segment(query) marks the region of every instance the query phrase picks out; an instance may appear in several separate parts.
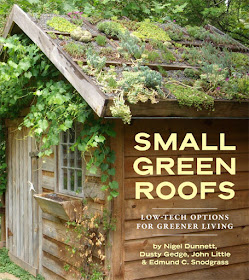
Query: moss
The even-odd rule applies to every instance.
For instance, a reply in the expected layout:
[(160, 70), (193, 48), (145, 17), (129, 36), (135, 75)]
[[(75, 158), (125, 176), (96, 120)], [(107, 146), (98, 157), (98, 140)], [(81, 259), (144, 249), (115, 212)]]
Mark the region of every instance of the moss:
[(184, 106), (194, 107), (198, 110), (202, 110), (203, 108), (207, 109), (212, 110), (214, 105), (214, 99), (206, 93), (196, 89), (175, 84), (166, 84), (165, 86), (177, 99), (180, 105), (186, 105)]
[(152, 39), (162, 41), (169, 41), (171, 40), (168, 34), (161, 28), (155, 24), (148, 21), (144, 21), (144, 22), (137, 23), (137, 28), (135, 32), (132, 34), (143, 40)]
[(66, 32), (71, 33), (75, 28), (76, 30), (77, 26), (71, 23), (67, 20), (65, 18), (59, 17), (53, 17), (52, 19), (47, 21), (47, 25), (55, 29), (56, 30), (63, 32)]

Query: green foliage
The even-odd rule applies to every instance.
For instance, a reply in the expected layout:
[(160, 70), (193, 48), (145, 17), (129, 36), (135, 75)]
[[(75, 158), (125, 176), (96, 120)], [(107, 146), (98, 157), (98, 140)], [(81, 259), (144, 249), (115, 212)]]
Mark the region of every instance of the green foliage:
[(92, 39), (92, 35), (89, 31), (85, 30), (84, 30), (80, 27), (78, 26), (77, 28), (73, 30), (70, 34), (71, 38), (78, 41), (86, 43), (91, 41)]
[(84, 57), (87, 49), (87, 45), (78, 44), (76, 43), (70, 42), (63, 47), (66, 51), (67, 52), (72, 56), (75, 58), (77, 58)]
[(86, 53), (87, 57), (87, 63), (90, 67), (94, 68), (97, 72), (99, 72), (104, 68), (106, 63), (106, 59), (105, 57), (101, 57), (96, 54), (92, 49), (88, 49)]
[(168, 51), (170, 50), (165, 50), (163, 54), (162, 55), (163, 60), (166, 62), (172, 62), (176, 60), (176, 59), (172, 52)]
[(107, 43), (107, 38), (104, 36), (99, 35), (97, 36), (96, 36), (95, 40), (99, 46), (105, 46)]
[[(102, 120), (100, 117), (96, 119), (92, 110), (79, 94), (74, 90), (70, 84), (60, 79), (60, 73), (39, 50), (36, 46), (24, 37), (13, 36), (6, 39), (0, 39), (3, 46), (5, 61), (0, 63), (0, 88), (1, 92), (0, 99), (0, 119), (8, 117), (17, 117), (20, 111), (25, 107), (31, 106), (30, 112), (26, 116), (20, 127), (24, 126), (30, 128), (30, 134), (34, 136), (38, 142), (39, 156), (48, 155), (52, 153), (52, 146), (58, 145), (61, 132), (71, 128), (74, 122), (78, 122), (83, 124), (81, 135), (77, 140), (75, 146), (83, 153), (86, 151), (91, 152), (91, 148), (96, 148), (87, 165), (87, 169), (92, 171), (97, 169), (92, 166), (98, 166), (103, 174), (108, 174), (109, 181), (105, 183), (106, 190), (110, 190), (109, 199), (117, 196), (118, 192), (113, 189), (114, 181), (111, 181), (109, 173), (116, 157), (107, 145), (106, 140), (109, 136), (115, 136), (111, 124)], [(99, 67), (98, 61), (94, 58), (94, 62)], [(4, 164), (3, 158), (1, 161), (0, 166)], [(4, 168), (1, 172), (5, 172)]]
[(177, 84), (178, 83), (170, 83), (165, 85), (165, 86), (177, 99), (180, 105), (183, 105), (191, 107), (193, 106), (198, 110), (202, 110), (203, 108), (207, 109), (212, 110), (214, 105), (214, 99), (210, 96), (204, 92), (191, 87), (186, 86)]
[(149, 51), (151, 52), (145, 51), (145, 53), (144, 53), (146, 56), (146, 60), (150, 62), (154, 62), (158, 61), (159, 63), (160, 59), (160, 54), (158, 52), (154, 51)]
[(123, 49), (123, 50), (128, 51), (128, 53), (132, 55), (135, 59), (140, 59), (145, 49), (145, 44), (139, 45), (140, 42), (139, 39), (132, 35), (127, 31), (124, 33), (120, 34), (120, 36), (119, 36), (121, 41), (120, 44)]
[(119, 95), (114, 98), (114, 105), (110, 108), (113, 116), (122, 118), (125, 123), (130, 123), (131, 117), (131, 112), (129, 106), (125, 104), (124, 96), (127, 96), (127, 100), (132, 104), (135, 104), (139, 102), (146, 102), (149, 100), (153, 103), (157, 103), (156, 98), (159, 95), (164, 95), (160, 89), (162, 78), (161, 74), (159, 72), (152, 70), (147, 67), (141, 67), (134, 67), (133, 71), (123, 71), (122, 75), (124, 76), (118, 81), (118, 85), (122, 90)]
[(135, 32), (133, 32), (133, 35), (143, 40), (154, 40), (165, 41), (169, 41), (171, 40), (169, 36), (164, 30), (154, 23), (151, 22), (147, 20), (142, 22), (137, 23), (137, 28)]
[(109, 36), (116, 37), (117, 37), (125, 31), (124, 27), (119, 23), (114, 21), (105, 21), (97, 24), (97, 26), (98, 30), (104, 33)]
[(184, 34), (182, 30), (182, 28), (175, 24), (171, 22), (165, 25), (167, 26), (165, 27), (166, 31), (171, 39), (175, 41), (179, 41), (183, 40), (184, 36)]
[(231, 52), (233, 53), (230, 53), (231, 60), (231, 64), (236, 68), (247, 68), (248, 70), (249, 64), (249, 56), (245, 54), (235, 52)]
[(249, 97), (249, 77), (248, 75), (244, 75), (241, 77), (233, 77), (227, 81), (227, 82), (224, 86), (224, 91), (229, 99), (234, 99), (239, 100), (248, 99)]
[(162, 82), (162, 76), (159, 72), (152, 70), (148, 67), (144, 66), (142, 66), (139, 68), (141, 71), (140, 76), (143, 81), (144, 79), (145, 86), (149, 88), (153, 88), (160, 87)]
[(52, 19), (47, 21), (47, 25), (58, 31), (71, 33), (73, 30), (77, 28), (77, 26), (76, 25), (71, 23), (66, 19), (62, 17), (60, 17), (56, 16), (58, 17), (53, 17)]
[(228, 75), (228, 70), (225, 68), (220, 68), (220, 66), (216, 64), (210, 64), (212, 65), (206, 64), (202, 69), (203, 74), (200, 75), (201, 80), (208, 82), (209, 86), (208, 84), (209, 89), (214, 90), (220, 86), (224, 83)]
[(195, 39), (199, 40), (203, 40), (207, 39), (210, 35), (210, 32), (209, 31), (202, 27), (196, 26), (187, 26), (186, 29), (187, 27), (188, 34), (194, 38)]
[(199, 71), (193, 68), (186, 68), (184, 71), (185, 76), (189, 78), (195, 78), (193, 79), (199, 78)]
[(151, 44), (156, 48), (157, 48), (162, 51), (161, 55), (162, 59), (166, 62), (168, 63), (171, 62), (175, 61), (176, 59), (172, 52), (169, 50), (168, 49), (168, 44), (166, 43), (172, 44), (169, 42), (164, 42), (164, 43), (158, 40), (152, 40)]
[(84, 18), (82, 16), (83, 12), (75, 11), (71, 12), (70, 11), (67, 15), (70, 17), (72, 22), (76, 25), (81, 26), (83, 24), (84, 20)]
[(13, 263), (10, 259), (8, 255), (8, 251), (6, 248), (2, 248), (1, 250), (0, 248), (0, 273), (2, 273), (6, 272), (11, 274), (17, 277), (21, 280), (44, 280), (44, 278), (43, 277), (39, 275), (36, 277), (33, 276), (23, 269), (17, 265)]
[(108, 19), (114, 17), (120, 17), (124, 16), (136, 21), (141, 21), (147, 19), (154, 21), (164, 22), (170, 20), (174, 20), (181, 25), (204, 25), (208, 23), (213, 25), (224, 31), (229, 33), (235, 38), (248, 44), (249, 28), (249, 9), (247, 0), (229, 0), (229, 5), (224, 4), (227, 1), (193, 0), (173, 0), (161, 1), (157, 0), (153, 1), (145, 0), (146, 1), (124, 0), (72, 0), (50, 0), (46, 1), (40, 0), (2, 0), (0, 14), (0, 32), (3, 27), (12, 5), (17, 4), (24, 10), (33, 14), (39, 15), (43, 13), (53, 13), (64, 14), (70, 12), (77, 18), (81, 14), (71, 11), (80, 11), (86, 16), (90, 16), (94, 22), (98, 21), (100, 17)]
[(48, 35), (53, 39), (57, 39), (57, 38), (56, 34), (52, 32), (48, 32)]
[(248, 56), (243, 54), (236, 54), (232, 52), (230, 52), (226, 50), (221, 51), (210, 44), (206, 44), (199, 48), (185, 48), (185, 51), (182, 57), (188, 60), (190, 64), (195, 65), (199, 65), (203, 66), (205, 64), (217, 64), (222, 68), (228, 68), (229, 71), (233, 71), (234, 67), (235, 68), (240, 71), (245, 72), (246, 72), (248, 67), (249, 61)]

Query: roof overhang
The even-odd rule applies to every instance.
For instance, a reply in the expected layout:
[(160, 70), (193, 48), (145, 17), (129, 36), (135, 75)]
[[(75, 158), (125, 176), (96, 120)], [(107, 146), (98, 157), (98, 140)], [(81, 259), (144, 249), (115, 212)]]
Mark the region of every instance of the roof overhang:
[[(95, 83), (86, 75), (72, 58), (58, 45), (51, 39), (49, 35), (38, 26), (31, 17), (18, 6), (14, 5), (10, 14), (4, 30), (3, 37), (7, 37), (10, 34), (18, 33), (18, 28), (28, 36), (42, 51), (72, 85), (90, 106), (99, 117), (111, 117), (110, 107), (113, 103), (111, 99), (104, 95)], [(249, 101), (242, 101), (216, 100), (214, 104), (214, 111), (204, 110), (197, 111), (194, 107), (180, 106), (177, 100), (173, 99), (161, 100), (156, 104), (146, 103), (130, 104), (131, 111), (133, 117), (146, 117), (189, 118), (234, 118), (249, 119)]]
[(9, 34), (13, 34), (15, 25), (16, 25), (35, 43), (64, 76), (80, 94), (96, 113), (99, 116), (103, 116), (105, 105), (106, 99), (104, 95), (88, 76), (84, 74), (80, 67), (62, 50), (62, 48), (52, 41), (50, 37), (33, 21), (31, 17), (27, 14), (18, 6), (14, 5), (10, 14), (6, 25), (4, 30), (3, 37), (7, 37)]

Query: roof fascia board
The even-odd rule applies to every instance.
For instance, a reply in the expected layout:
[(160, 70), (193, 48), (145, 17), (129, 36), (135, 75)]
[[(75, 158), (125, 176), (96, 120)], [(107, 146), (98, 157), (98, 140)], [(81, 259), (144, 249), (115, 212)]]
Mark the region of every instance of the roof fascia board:
[[(169, 99), (167, 100), (162, 100), (155, 104), (152, 104), (149, 102), (137, 104), (130, 104), (131, 112), (133, 117), (138, 117), (142, 118), (151, 117), (163, 118), (167, 117), (186, 118), (208, 118), (212, 119), (227, 118), (236, 118), (249, 119), (249, 101), (242, 101), (239, 103), (238, 101), (222, 100), (216, 100), (214, 104), (215, 111), (206, 110), (206, 109), (197, 111), (194, 107), (183, 106), (179, 105), (179, 102), (175, 99)], [(110, 109), (112, 103), (109, 99), (107, 106), (105, 117), (112, 117)]]
[(81, 69), (58, 45), (53, 42), (49, 36), (18, 6), (14, 5), (11, 12), (3, 34), (5, 38), (11, 31), (14, 25), (17, 24), (22, 31), (35, 43), (64, 76), (80, 94), (95, 112), (98, 116), (103, 117), (105, 109), (106, 99), (104, 95), (100, 90), (93, 82), (90, 78), (83, 73)]

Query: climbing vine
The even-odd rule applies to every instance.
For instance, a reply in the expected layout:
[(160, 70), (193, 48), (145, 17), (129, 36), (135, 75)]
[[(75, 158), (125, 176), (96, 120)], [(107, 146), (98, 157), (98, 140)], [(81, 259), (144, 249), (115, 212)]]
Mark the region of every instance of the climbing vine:
[[(82, 208), (78, 214), (78, 219), (75, 221), (69, 221), (66, 223), (67, 231), (67, 237), (66, 242), (68, 245), (67, 249), (69, 258), (74, 257), (75, 260), (74, 267), (73, 267), (67, 263), (65, 264), (64, 269), (71, 272), (76, 268), (83, 278), (87, 280), (103, 280), (105, 275), (109, 273), (104, 269), (103, 265), (106, 258), (105, 251), (105, 247), (109, 245), (106, 242), (109, 231), (117, 229), (115, 223), (116, 223), (115, 219), (111, 218), (110, 212), (106, 209), (100, 212), (96, 212), (90, 215), (88, 212), (88, 206), (86, 202), (86, 205)], [(96, 263), (96, 257), (99, 260)]]
[[(23, 108), (30, 106), (30, 111), (26, 116), (20, 126), (19, 129), (23, 126), (30, 128), (30, 135), (35, 137), (38, 143), (39, 157), (52, 154), (52, 146), (59, 144), (60, 133), (73, 127), (73, 122), (78, 122), (83, 124), (83, 128), (75, 144), (72, 149), (76, 148), (83, 153), (87, 151), (92, 156), (85, 167), (92, 173), (96, 173), (99, 168), (102, 174), (101, 178), (103, 185), (102, 190), (109, 191), (108, 199), (110, 200), (118, 195), (118, 183), (108, 179), (115, 174), (115, 170), (112, 166), (115, 160), (115, 155), (108, 145), (107, 140), (109, 136), (114, 137), (115, 133), (111, 123), (95, 116), (92, 110), (88, 105), (69, 83), (61, 79), (60, 73), (41, 52), (35, 44), (25, 37), (15, 35), (6, 39), (1, 38), (0, 42), (3, 46), (4, 54), (4, 61), (0, 63), (0, 118), (12, 118), (17, 116)], [(4, 157), (1, 157), (0, 167), (7, 167), (4, 164)], [(1, 125), (1, 134), (3, 128)]]

